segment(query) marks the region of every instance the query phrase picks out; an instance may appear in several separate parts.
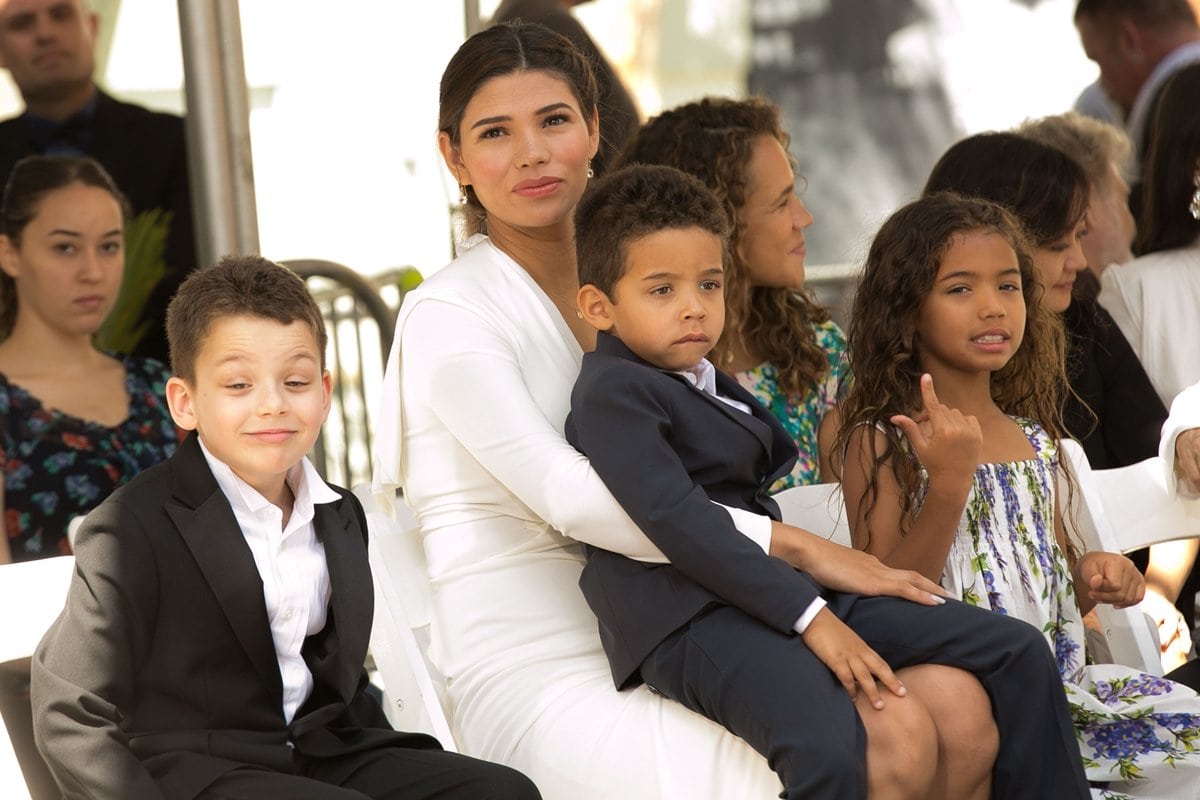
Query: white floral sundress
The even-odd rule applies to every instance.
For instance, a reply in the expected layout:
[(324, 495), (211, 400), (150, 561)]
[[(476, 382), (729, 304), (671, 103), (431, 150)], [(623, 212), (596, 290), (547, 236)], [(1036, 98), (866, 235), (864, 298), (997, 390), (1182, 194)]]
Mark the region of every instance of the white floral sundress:
[[(1058, 457), (1056, 444), (1039, 425), (1016, 418), (1036, 452), (1031, 460), (980, 465), (942, 576), (942, 586), (965, 602), (1022, 619), (1042, 629), (1055, 655), (1065, 685), (1086, 772), (1096, 798), (1158, 798), (1179, 800), (1200, 798), (1200, 696), (1187, 687), (1119, 665), (1086, 663), (1084, 628), (1066, 560), (1055, 538), (1053, 525)], [(918, 509), (926, 491), (923, 485), (915, 503)]]

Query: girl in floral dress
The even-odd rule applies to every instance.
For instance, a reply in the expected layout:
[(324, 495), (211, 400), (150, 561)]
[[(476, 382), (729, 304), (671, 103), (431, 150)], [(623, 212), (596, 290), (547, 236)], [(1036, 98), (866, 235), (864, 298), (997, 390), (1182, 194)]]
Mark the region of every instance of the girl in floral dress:
[(1096, 798), (1200, 798), (1200, 696), (1184, 686), (1118, 665), (1088, 665), (1081, 617), (1099, 601), (1125, 607), (1141, 601), (1145, 581), (1130, 561), (1117, 553), (1080, 552), (1065, 531), (1056, 496), (1064, 369), (1062, 323), (1044, 305), (1028, 242), (1015, 219), (998, 205), (948, 194), (932, 194), (899, 210), (882, 226), (870, 250), (849, 328), (850, 362), (857, 381), (840, 407), (842, 417), (834, 452), (844, 453), (842, 483), (854, 544), (894, 567), (914, 569), (937, 581), (962, 601), (1020, 618), (1040, 628), (1055, 653), (1071, 705), (1084, 765)]

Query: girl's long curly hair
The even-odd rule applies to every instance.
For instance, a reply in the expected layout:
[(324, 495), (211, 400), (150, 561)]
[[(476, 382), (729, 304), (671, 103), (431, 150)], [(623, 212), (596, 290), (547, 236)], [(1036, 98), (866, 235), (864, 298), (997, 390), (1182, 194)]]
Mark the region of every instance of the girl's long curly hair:
[(972, 232), (998, 233), (1012, 248), (1017, 257), (1026, 312), (1024, 338), (1013, 357), (991, 377), (991, 397), (1005, 413), (1037, 421), (1055, 440), (1063, 435), (1062, 400), (1067, 381), (1064, 369), (1064, 331), (1058, 316), (1042, 307), (1043, 290), (1035, 269), (1028, 235), (1014, 214), (991, 202), (941, 191), (918, 199), (892, 214), (878, 231), (870, 248), (855, 299), (848, 333), (850, 366), (856, 378), (840, 406), (840, 424), (833, 451), (838, 456), (845, 453), (853, 431), (863, 424), (883, 434), (884, 443), (880, 451), (876, 436), (864, 437), (871, 461), (865, 508), (868, 517), (878, 497), (878, 470), (891, 467), (901, 488), (902, 519), (911, 521), (913, 500), (920, 485), (919, 465), (904, 445), (902, 433), (889, 422), (897, 414), (911, 415), (920, 408), (920, 345), (917, 327), (920, 311), (934, 284), (944, 255), (957, 238)]
[[(791, 140), (782, 128), (778, 107), (759, 97), (736, 99), (712, 97), (678, 106), (648, 121), (624, 149), (617, 165), (639, 163), (671, 166), (698, 177), (720, 199), (732, 227), (730, 242), (732, 265), (726, 279), (726, 331), (737, 331), (748, 348), (778, 369), (781, 388), (797, 402), (817, 379), (830, 369), (826, 352), (817, 344), (812, 325), (830, 320), (829, 313), (807, 291), (751, 286), (739, 245), (746, 233), (739, 213), (747, 199), (747, 172), (755, 144), (764, 136), (772, 137), (787, 150)], [(727, 368), (733, 357), (728, 334), (720, 339), (710, 357), (721, 368)]]

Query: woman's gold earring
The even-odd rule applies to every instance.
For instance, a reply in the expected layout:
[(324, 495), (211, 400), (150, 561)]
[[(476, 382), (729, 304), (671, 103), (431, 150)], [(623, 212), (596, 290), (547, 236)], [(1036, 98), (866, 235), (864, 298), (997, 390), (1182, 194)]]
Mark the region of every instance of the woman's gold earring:
[(460, 205), (464, 205), (467, 203), (468, 199), (466, 188), (462, 183), (458, 184), (459, 191), (459, 195), (458, 200)]
[(591, 179), (595, 177), (595, 173), (592, 167), (592, 163), (590, 158), (588, 161), (586, 174), (588, 179)]

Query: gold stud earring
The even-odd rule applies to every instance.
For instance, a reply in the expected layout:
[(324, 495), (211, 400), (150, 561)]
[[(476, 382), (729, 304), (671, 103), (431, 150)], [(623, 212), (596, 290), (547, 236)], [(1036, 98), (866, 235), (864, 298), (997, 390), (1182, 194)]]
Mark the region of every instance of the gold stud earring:
[(588, 179), (591, 179), (595, 177), (595, 173), (592, 167), (592, 162), (590, 158), (587, 163), (587, 170), (586, 174)]
[(461, 182), (458, 186), (459, 190), (459, 194), (458, 201), (460, 205), (464, 205), (467, 203), (468, 199), (466, 188)]

